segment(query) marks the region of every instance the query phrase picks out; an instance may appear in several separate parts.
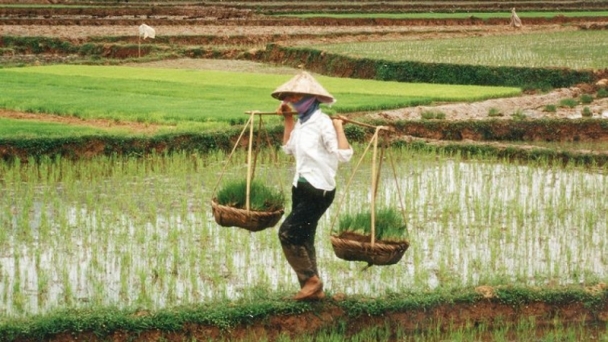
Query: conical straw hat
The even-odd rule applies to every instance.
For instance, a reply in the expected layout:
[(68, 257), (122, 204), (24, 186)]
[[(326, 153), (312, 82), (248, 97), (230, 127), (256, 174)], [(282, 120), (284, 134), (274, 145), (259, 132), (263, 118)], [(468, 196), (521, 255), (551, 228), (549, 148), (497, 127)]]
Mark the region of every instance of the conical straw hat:
[(302, 71), (301, 73), (295, 76), (290, 80), (277, 88), (271, 95), (271, 96), (282, 101), (287, 94), (296, 94), (315, 95), (320, 102), (332, 104), (336, 101), (332, 95), (306, 71)]

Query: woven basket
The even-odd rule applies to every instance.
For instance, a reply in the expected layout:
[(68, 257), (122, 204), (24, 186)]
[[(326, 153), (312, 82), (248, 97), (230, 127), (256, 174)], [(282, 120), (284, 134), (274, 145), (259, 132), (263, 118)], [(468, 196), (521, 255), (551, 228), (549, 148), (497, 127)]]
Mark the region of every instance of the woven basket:
[(254, 232), (263, 230), (267, 228), (275, 226), (281, 218), (285, 210), (281, 209), (276, 211), (256, 211), (237, 208), (221, 205), (217, 203), (216, 199), (212, 199), (212, 210), (215, 220), (220, 226), (229, 227), (240, 227)]
[(332, 234), (331, 239), (332, 246), (337, 257), (349, 261), (364, 261), (371, 265), (392, 265), (400, 261), (409, 246), (409, 242), (404, 240), (399, 242), (389, 241), (376, 241), (372, 247), (371, 237), (352, 233), (342, 233), (338, 236)]

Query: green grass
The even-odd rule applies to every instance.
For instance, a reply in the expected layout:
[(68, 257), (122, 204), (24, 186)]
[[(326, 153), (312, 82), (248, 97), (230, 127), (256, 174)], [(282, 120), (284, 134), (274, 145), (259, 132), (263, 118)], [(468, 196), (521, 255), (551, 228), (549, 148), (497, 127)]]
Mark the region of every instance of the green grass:
[(557, 106), (553, 104), (547, 104), (549, 105), (545, 105), (543, 110), (546, 112), (553, 113), (555, 113), (557, 110)]
[[(336, 18), (374, 18), (397, 19), (462, 19), (472, 17), (484, 19), (497, 18), (510, 18), (511, 14), (509, 10), (500, 12), (467, 12), (447, 13), (435, 12), (413, 13), (314, 13), (292, 14), (288, 15), (284, 14), (279, 14), (276, 16), (285, 16), (303, 18), (313, 18), (317, 17)], [(562, 12), (541, 12), (536, 11), (532, 12), (516, 12), (520, 18), (553, 18), (558, 16), (571, 17), (603, 17), (608, 16), (608, 11), (584, 11)]]
[(94, 135), (106, 133), (102, 130), (86, 127), (61, 124), (19, 120), (15, 119), (0, 118), (0, 137), (5, 138), (18, 138), (23, 139), (34, 138), (42, 136), (49, 137), (60, 137), (73, 136)]
[[(85, 119), (101, 118), (122, 121), (131, 121), (173, 125), (180, 129), (196, 130), (218, 123), (226, 124), (235, 120), (245, 119), (244, 111), (252, 110), (273, 111), (279, 103), (269, 95), (276, 87), (290, 79), (291, 75), (262, 74), (216, 71), (200, 71), (108, 66), (81, 66), (55, 65), (53, 66), (0, 69), (0, 108), (31, 112), (73, 116)], [(473, 101), (521, 94), (519, 88), (414, 84), (317, 76), (317, 79), (339, 100), (328, 112), (345, 112), (388, 109), (437, 101)], [(269, 119), (278, 122), (278, 117)]]
[(605, 69), (608, 65), (608, 33), (604, 31), (567, 31), (565, 32), (539, 33), (463, 38), (423, 40), (409, 40), (317, 45), (315, 48), (329, 52), (360, 58), (379, 59), (394, 61), (416, 61), (432, 63), (442, 63), (472, 65), (502, 66), (543, 67), (565, 67), (575, 69)]
[[(558, 312), (546, 313), (551, 325), (543, 324), (544, 317), (526, 316), (522, 308), (543, 302), (548, 307), (559, 309), (565, 304), (585, 306), (587, 314), (601, 315), (601, 307), (596, 304), (606, 298), (605, 294), (593, 295), (573, 287), (546, 289), (507, 286), (497, 290), (497, 298), (486, 299), (472, 289), (439, 288), (432, 291), (425, 291), (388, 294), (379, 298), (350, 296), (341, 301), (327, 300), (321, 303), (310, 303), (285, 300), (284, 294), (257, 287), (246, 289), (244, 299), (233, 301), (219, 299), (198, 304), (149, 311), (132, 308), (98, 307), (82, 309), (64, 309), (22, 319), (0, 319), (0, 341), (31, 340), (48, 340), (64, 334), (75, 338), (93, 336), (101, 340), (110, 340), (117, 333), (128, 340), (152, 332), (158, 340), (176, 340), (181, 336), (188, 336), (185, 340), (196, 341), (204, 334), (195, 327), (200, 326), (210, 330), (208, 337), (218, 341), (268, 341), (260, 336), (258, 327), (269, 321), (291, 320), (293, 316), (335, 312), (332, 322), (325, 321), (322, 328), (306, 330), (289, 326), (285, 328), (287, 334), (272, 340), (281, 341), (464, 341), (543, 341), (583, 341), (592, 340), (605, 341), (606, 324), (592, 317), (584, 319), (561, 318)], [(445, 317), (437, 317), (435, 313), (446, 310), (444, 303), (449, 303), (452, 308), (474, 309), (476, 304), (487, 308), (489, 300), (497, 310), (505, 311), (506, 305), (511, 305), (516, 314), (511, 317), (498, 317), (491, 315), (479, 318), (474, 313), (459, 317), (457, 312), (446, 312)], [(361, 324), (361, 320), (373, 320), (386, 322), (378, 325)], [(246, 333), (247, 327), (253, 332), (251, 336), (235, 336), (234, 332)], [(418, 324), (408, 326), (405, 321), (419, 318)]]
[(567, 107), (572, 108), (578, 105), (579, 103), (579, 101), (575, 99), (571, 98), (563, 98), (565, 99), (561, 99), (559, 102), (560, 107)]

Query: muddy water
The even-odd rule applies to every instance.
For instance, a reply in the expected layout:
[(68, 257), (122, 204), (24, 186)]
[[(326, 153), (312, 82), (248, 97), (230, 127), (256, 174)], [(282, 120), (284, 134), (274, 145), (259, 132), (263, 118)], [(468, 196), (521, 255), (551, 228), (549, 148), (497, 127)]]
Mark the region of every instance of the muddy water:
[[(155, 308), (222, 298), (236, 298), (252, 295), (256, 290), (295, 292), (298, 285), (295, 276), (283, 258), (274, 227), (254, 234), (238, 228), (219, 227), (211, 215), (209, 203), (221, 164), (210, 164), (198, 172), (155, 171), (142, 177), (95, 176), (90, 179), (58, 182), (15, 182), (6, 177), (0, 185), (0, 222), (3, 227), (0, 239), (0, 311), (10, 316), (44, 312), (55, 308), (94, 305), (142, 306)], [(408, 223), (408, 236), (411, 246), (399, 264), (360, 271), (366, 264), (341, 260), (334, 255), (329, 239), (330, 229), (339, 213), (360, 211), (369, 208), (371, 171), (368, 165), (357, 171), (352, 185), (345, 186), (354, 165), (345, 165), (341, 170), (337, 200), (322, 220), (317, 237), (319, 268), (329, 293), (377, 295), (389, 292), (420, 291), (443, 287), (463, 287), (513, 284), (547, 286), (575, 284), (585, 285), (608, 280), (608, 258), (608, 177), (606, 171), (456, 160), (405, 153), (398, 159), (394, 174), (390, 167), (383, 168), (377, 204), (399, 207), (402, 200)], [(288, 191), (292, 169), (286, 167), (265, 167), (259, 177)]]

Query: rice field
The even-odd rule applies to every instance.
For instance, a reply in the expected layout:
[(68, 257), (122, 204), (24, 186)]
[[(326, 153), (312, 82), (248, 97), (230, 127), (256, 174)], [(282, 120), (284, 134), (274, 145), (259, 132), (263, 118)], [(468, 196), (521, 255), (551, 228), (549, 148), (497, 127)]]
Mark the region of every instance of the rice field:
[[(376, 18), (399, 19), (435, 19), (439, 18), (443, 19), (447, 18), (452, 19), (478, 18), (482, 19), (501, 18), (509, 19), (511, 16), (511, 11), (495, 12), (438, 12), (433, 11), (429, 12), (424, 12), (378, 13), (309, 13), (287, 14), (276, 14), (276, 16), (280, 16), (304, 18), (327, 17), (328, 18)], [(608, 11), (579, 11), (557, 12), (548, 11), (536, 12), (532, 11), (528, 12), (522, 11), (517, 11), (518, 16), (522, 18), (552, 18), (560, 16), (569, 17), (599, 17), (608, 16)]]
[[(140, 158), (98, 157), (88, 160), (48, 159), (40, 163), (0, 164), (0, 245), (0, 318), (28, 316), (59, 308), (103, 306), (161, 308), (221, 298), (240, 299), (255, 287), (290, 293), (297, 291), (297, 279), (283, 257), (275, 227), (256, 233), (218, 226), (211, 215), (211, 200), (226, 162), (226, 155), (218, 152), (208, 155), (154, 155)], [(554, 286), (570, 284), (589, 284), (608, 281), (608, 174), (606, 169), (589, 169), (572, 165), (562, 168), (549, 167), (541, 162), (527, 165), (508, 164), (497, 160), (479, 160), (422, 153), (404, 149), (390, 151), (396, 166), (396, 178), (387, 166), (383, 170), (377, 202), (398, 207), (397, 187), (403, 196), (410, 247), (401, 261), (394, 266), (372, 267), (361, 273), (365, 264), (341, 260), (334, 255), (329, 238), (336, 212), (355, 213), (369, 208), (371, 167), (360, 166), (349, 189), (343, 189), (354, 167), (353, 163), (342, 165), (336, 201), (323, 218), (317, 236), (319, 268), (328, 293), (360, 294), (374, 296), (394, 292), (402, 293), (483, 285), (508, 285)], [(293, 163), (285, 155), (273, 160), (267, 150), (258, 159), (257, 178), (288, 192)], [(246, 173), (245, 153), (238, 152), (227, 165), (223, 180), (244, 178)]]
[(415, 61), (431, 63), (440, 63), (493, 66), (544, 67), (553, 67), (579, 69), (604, 69), (608, 64), (608, 56), (605, 52), (608, 48), (608, 31), (578, 30), (574, 31), (516, 34), (461, 38), (367, 42), (354, 44), (329, 44), (316, 46), (317, 48), (328, 52), (356, 57), (394, 61)]

